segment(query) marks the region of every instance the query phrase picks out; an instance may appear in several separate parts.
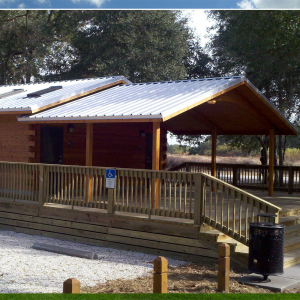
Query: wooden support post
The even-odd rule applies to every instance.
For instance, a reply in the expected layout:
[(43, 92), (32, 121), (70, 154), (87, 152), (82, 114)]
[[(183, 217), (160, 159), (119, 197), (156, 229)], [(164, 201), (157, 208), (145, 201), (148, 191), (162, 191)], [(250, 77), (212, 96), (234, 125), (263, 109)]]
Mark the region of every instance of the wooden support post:
[(212, 130), (212, 150), (211, 167), (211, 175), (215, 177), (216, 177), (216, 156), (217, 140), (217, 128), (214, 128), (213, 132)]
[(63, 284), (63, 293), (69, 293), (73, 294), (76, 293), (80, 293), (80, 283), (77, 279), (73, 278), (68, 278)]
[[(152, 152), (152, 170), (159, 170), (160, 160), (160, 122), (153, 122), (153, 131)], [(152, 192), (151, 199), (151, 208), (157, 209), (158, 208), (158, 204), (159, 194), (158, 196), (159, 188), (159, 180), (154, 178), (152, 179), (151, 194)]]
[[(87, 123), (86, 132), (86, 166), (92, 166), (93, 158), (93, 123)], [(85, 200), (88, 201), (92, 201), (92, 175), (87, 175), (86, 180), (86, 185)]]
[(43, 206), (45, 204), (44, 195), (44, 187), (45, 189), (46, 185), (44, 185), (44, 167), (43, 165), (39, 165), (39, 190), (38, 199), (39, 205)]
[(229, 292), (229, 288), (230, 270), (230, 247), (227, 243), (222, 243), (218, 248), (219, 257), (218, 260), (218, 292)]
[(274, 162), (275, 144), (275, 131), (273, 127), (271, 130), (270, 128), (269, 141), (269, 169), (268, 188), (268, 196), (273, 196), (273, 186), (274, 168)]
[(153, 293), (167, 293), (167, 277), (168, 263), (167, 259), (161, 256), (158, 256), (154, 261), (154, 269), (153, 288)]

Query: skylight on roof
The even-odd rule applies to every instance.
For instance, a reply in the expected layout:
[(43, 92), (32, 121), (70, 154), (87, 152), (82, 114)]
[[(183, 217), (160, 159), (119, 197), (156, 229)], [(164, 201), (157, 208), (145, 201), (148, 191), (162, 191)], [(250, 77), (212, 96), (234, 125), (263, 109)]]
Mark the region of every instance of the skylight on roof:
[(27, 96), (28, 98), (39, 97), (44, 94), (45, 94), (55, 91), (59, 89), (62, 89), (62, 86), (51, 86), (51, 87), (38, 91), (27, 94)]
[(24, 89), (13, 89), (12, 91), (1, 94), (0, 95), (0, 99), (8, 97), (24, 92)]

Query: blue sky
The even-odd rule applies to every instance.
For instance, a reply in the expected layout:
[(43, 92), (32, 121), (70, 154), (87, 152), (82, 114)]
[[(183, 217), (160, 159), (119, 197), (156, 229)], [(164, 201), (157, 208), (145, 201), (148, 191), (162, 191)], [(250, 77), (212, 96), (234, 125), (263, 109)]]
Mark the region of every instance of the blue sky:
[(266, 9), (264, 8), (274, 9), (278, 8), (287, 9), (300, 8), (300, 0), (0, 0), (0, 8), (32, 8), (53, 9), (57, 8), (60, 9), (64, 8), (75, 9), (83, 8), (90, 9), (96, 8), (107, 9), (165, 9), (215, 9), (219, 8), (224, 9), (232, 9), (236, 8), (245, 9)]

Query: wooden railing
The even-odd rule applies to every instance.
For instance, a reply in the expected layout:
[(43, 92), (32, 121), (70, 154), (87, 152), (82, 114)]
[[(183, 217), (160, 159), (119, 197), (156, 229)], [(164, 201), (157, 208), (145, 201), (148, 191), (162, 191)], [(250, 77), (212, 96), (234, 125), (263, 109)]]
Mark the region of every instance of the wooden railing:
[[(230, 164), (217, 164), (217, 172), (216, 177), (235, 186), (243, 188), (256, 189), (254, 188), (264, 189), (268, 189), (268, 166), (256, 165)], [(274, 190), (286, 190), (290, 193), (300, 190), (300, 167), (294, 166), (274, 166)], [(188, 163), (183, 163), (170, 169), (170, 171), (191, 172), (199, 172), (207, 174), (211, 173), (211, 163), (204, 163), (190, 162)]]
[(262, 212), (267, 213), (272, 213), (278, 216), (272, 221), (278, 223), (279, 221), (279, 214), (280, 208), (253, 195), (209, 175), (202, 173), (201, 180), (201, 188), (204, 192), (203, 208), (201, 210), (203, 213), (202, 221), (206, 224), (220, 231), (242, 243), (248, 245), (249, 241), (248, 234), (249, 223), (252, 222), (257, 221), (257, 214)]
[(221, 231), (247, 245), (248, 241), (248, 222), (256, 220), (257, 213), (264, 212), (278, 213), (280, 208), (218, 179), (202, 173), (138, 170), (116, 168), (116, 185), (114, 189), (105, 189), (105, 168), (58, 165), (16, 163), (0, 162), (0, 200), (19, 201), (25, 200), (40, 205), (51, 203), (62, 205), (66, 205), (72, 209), (76, 207), (89, 207), (97, 209), (102, 209), (102, 213), (126, 212), (132, 214), (145, 214), (149, 216), (158, 216), (172, 218), (193, 220), (195, 225), (206, 224)]

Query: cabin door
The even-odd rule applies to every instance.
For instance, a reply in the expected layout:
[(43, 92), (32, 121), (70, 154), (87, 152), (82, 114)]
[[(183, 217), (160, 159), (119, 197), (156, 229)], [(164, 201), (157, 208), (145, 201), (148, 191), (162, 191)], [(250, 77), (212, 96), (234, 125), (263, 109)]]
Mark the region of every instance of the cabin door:
[(62, 164), (63, 162), (63, 128), (61, 127), (47, 126), (41, 126), (41, 163), (52, 164)]
[(152, 137), (153, 137), (151, 133), (146, 133), (146, 169), (150, 169), (151, 171), (152, 167)]

